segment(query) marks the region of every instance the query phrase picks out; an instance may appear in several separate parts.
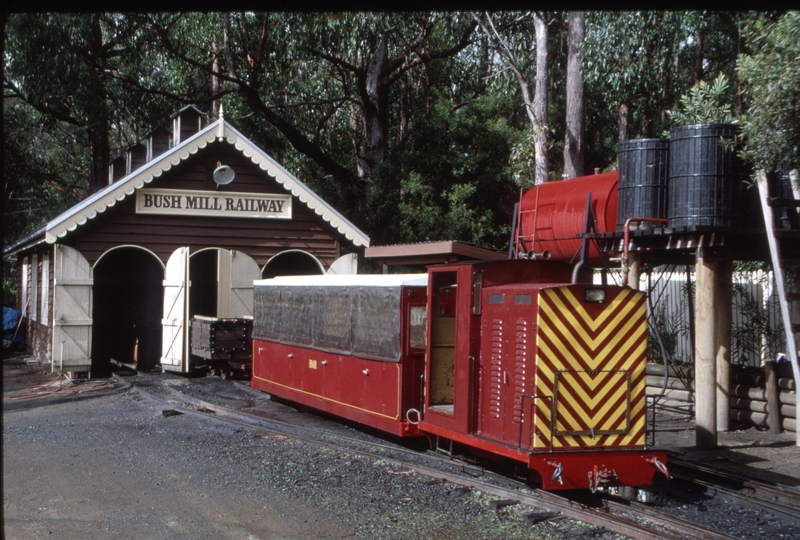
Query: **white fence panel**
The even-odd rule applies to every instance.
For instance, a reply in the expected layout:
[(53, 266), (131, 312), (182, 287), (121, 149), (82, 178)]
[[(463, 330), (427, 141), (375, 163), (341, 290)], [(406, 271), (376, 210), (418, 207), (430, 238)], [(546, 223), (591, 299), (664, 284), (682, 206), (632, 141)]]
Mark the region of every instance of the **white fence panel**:
[[(756, 271), (734, 272), (732, 319), (732, 362), (739, 365), (758, 366), (765, 360), (775, 359), (785, 348), (779, 302), (773, 288), (774, 278), (772, 272)], [(674, 362), (691, 364), (693, 357), (690, 332), (692, 311), (694, 307), (694, 286), (695, 276), (693, 266), (688, 277), (691, 288), (691, 299), (686, 291), (687, 275), (685, 267), (660, 267), (648, 274), (642, 273), (639, 290), (649, 291), (648, 316), (650, 324), (657, 327), (668, 355)], [(655, 334), (651, 331), (648, 336), (651, 356), (661, 356)], [(612, 271), (608, 275), (608, 283), (621, 284), (621, 273)], [(596, 273), (595, 283), (600, 283), (601, 277)]]

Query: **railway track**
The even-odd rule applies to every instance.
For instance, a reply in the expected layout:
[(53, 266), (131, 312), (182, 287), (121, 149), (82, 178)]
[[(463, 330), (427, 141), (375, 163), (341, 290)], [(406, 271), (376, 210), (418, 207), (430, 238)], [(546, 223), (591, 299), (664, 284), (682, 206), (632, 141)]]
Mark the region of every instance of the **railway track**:
[[(172, 410), (179, 409), (183, 412), (213, 417), (220, 421), (272, 435), (288, 436), (306, 443), (376, 458), (428, 477), (494, 495), (514, 504), (519, 503), (554, 513), (551, 517), (561, 515), (600, 527), (612, 532), (639, 539), (668, 540), (691, 538), (728, 540), (736, 537), (695, 522), (688, 521), (644, 504), (596, 497), (585, 492), (562, 494), (534, 489), (523, 483), (475, 465), (431, 452), (422, 452), (397, 445), (346, 436), (341, 433), (300, 425), (277, 418), (251, 414), (190, 396), (167, 385), (156, 384), (155, 380), (134, 384), (135, 388), (162, 402)], [(243, 386), (242, 390), (258, 392)], [(164, 391), (153, 392), (155, 386)]]
[(724, 470), (684, 460), (670, 455), (670, 471), (673, 477), (698, 485), (740, 502), (742, 504), (762, 509), (800, 527), (800, 491), (791, 488), (769, 484), (755, 480), (740, 477)]

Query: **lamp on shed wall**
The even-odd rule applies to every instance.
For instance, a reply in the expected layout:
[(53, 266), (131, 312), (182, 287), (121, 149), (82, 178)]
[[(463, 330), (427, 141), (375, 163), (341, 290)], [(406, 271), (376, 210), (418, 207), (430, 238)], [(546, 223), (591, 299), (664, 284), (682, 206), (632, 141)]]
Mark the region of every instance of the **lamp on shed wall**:
[(222, 163), (218, 161), (217, 166), (213, 173), (213, 178), (214, 182), (218, 185), (225, 185), (229, 184), (233, 181), (235, 177), (235, 173), (232, 168), (226, 165), (222, 165)]

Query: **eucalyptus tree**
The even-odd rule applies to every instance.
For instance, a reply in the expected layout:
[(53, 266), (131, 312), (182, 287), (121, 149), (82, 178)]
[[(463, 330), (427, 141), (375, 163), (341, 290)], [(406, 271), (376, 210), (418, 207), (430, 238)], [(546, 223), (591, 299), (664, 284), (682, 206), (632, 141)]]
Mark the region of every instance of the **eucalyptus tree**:
[[(88, 163), (84, 172), (87, 184), (80, 187), (91, 194), (108, 184), (107, 172), (111, 148), (109, 137), (115, 128), (120, 145), (134, 130), (147, 128), (150, 120), (163, 114), (163, 108), (148, 116), (156, 108), (153, 100), (143, 101), (135, 99), (121, 73), (126, 73), (128, 80), (139, 80), (150, 66), (142, 66), (136, 39), (139, 28), (128, 18), (114, 14), (42, 13), (18, 13), (9, 15), (6, 24), (5, 61), (3, 88), (4, 102), (19, 101), (34, 110), (51, 130), (66, 129), (88, 150)], [(73, 164), (82, 166), (81, 160), (63, 162), (60, 170), (51, 170), (50, 175), (58, 175)]]
[(580, 52), (580, 48), (585, 35), (585, 13), (581, 11), (569, 12), (567, 73), (566, 90), (566, 129), (564, 149), (564, 174), (568, 177), (575, 177), (584, 175), (584, 160), (585, 146), (584, 131), (585, 113), (584, 86)]
[(586, 35), (583, 48), (586, 83), (597, 87), (603, 95), (606, 105), (616, 118), (618, 141), (623, 141), (635, 134), (647, 137), (659, 132), (654, 122), (663, 121), (665, 113), (692, 82), (680, 81), (681, 55), (693, 55), (694, 49), (689, 42), (694, 26), (685, 12), (636, 11), (632, 12), (589, 12), (587, 16)]
[(743, 86), (746, 109), (742, 119), (742, 130), (746, 143), (744, 154), (757, 168), (773, 170), (784, 164), (800, 165), (800, 90), (797, 85), (800, 80), (800, 12), (790, 11), (777, 17), (767, 14), (759, 14), (746, 21), (743, 31), (748, 50), (738, 57), (737, 72)]
[[(480, 26), (496, 54), (502, 61), (506, 67), (503, 71), (510, 72), (519, 88), (530, 123), (534, 150), (534, 182), (538, 185), (547, 181), (550, 173), (548, 131), (549, 54), (548, 45), (549, 27), (548, 14), (538, 11), (518, 13), (493, 13), (486, 11), (479, 13), (473, 13), (473, 18)], [(525, 156), (523, 151), (520, 156), (523, 160)]]
[[(311, 159), (324, 173), (342, 184), (364, 201), (382, 163), (391, 149), (393, 137), (403, 134), (404, 98), (424, 88), (426, 78), (436, 63), (455, 56), (470, 44), (475, 24), (468, 16), (438, 13), (261, 13), (243, 12), (206, 14), (154, 14), (143, 17), (165, 54), (199, 79), (206, 78), (221, 91), (233, 92), (249, 110), (281, 133), (294, 149)], [(207, 34), (198, 33), (198, 28), (207, 28)]]

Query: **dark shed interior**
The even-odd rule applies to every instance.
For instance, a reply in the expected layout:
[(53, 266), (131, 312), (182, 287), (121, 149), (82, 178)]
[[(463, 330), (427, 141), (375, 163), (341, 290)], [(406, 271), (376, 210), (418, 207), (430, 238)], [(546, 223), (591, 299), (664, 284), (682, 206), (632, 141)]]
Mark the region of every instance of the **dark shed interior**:
[(163, 305), (163, 267), (156, 257), (145, 250), (133, 247), (123, 247), (111, 251), (99, 260), (94, 269), (92, 348), (92, 376), (106, 376), (112, 369), (111, 359), (128, 364), (135, 364), (141, 370), (153, 369), (159, 362), (161, 353), (161, 320)]

